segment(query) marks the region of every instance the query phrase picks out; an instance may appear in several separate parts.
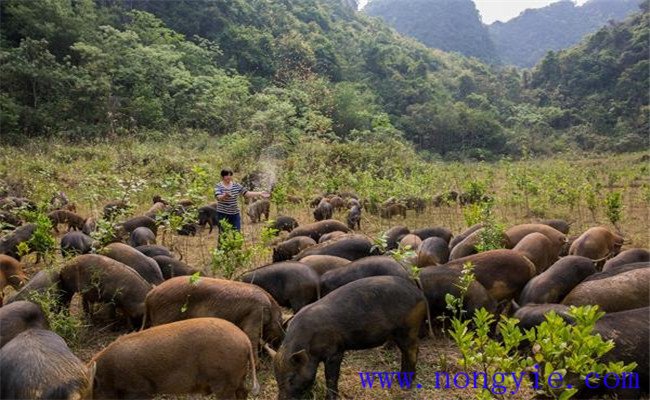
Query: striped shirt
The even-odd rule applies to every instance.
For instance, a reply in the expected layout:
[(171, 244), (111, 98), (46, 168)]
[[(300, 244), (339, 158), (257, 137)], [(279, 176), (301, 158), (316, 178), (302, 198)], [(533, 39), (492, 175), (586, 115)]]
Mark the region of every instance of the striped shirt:
[(230, 187), (225, 187), (221, 181), (216, 186), (214, 192), (215, 196), (219, 196), (226, 193), (230, 193), (230, 198), (223, 200), (218, 200), (217, 207), (217, 212), (232, 215), (240, 213), (238, 205), (237, 200), (239, 195), (244, 195), (248, 192), (241, 184), (237, 183), (231, 183)]

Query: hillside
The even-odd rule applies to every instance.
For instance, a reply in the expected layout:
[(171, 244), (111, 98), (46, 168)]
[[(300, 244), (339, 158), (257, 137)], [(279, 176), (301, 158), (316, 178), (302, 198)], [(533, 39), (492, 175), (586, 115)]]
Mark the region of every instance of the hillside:
[[(169, 2), (134, 0), (24, 2), (19, 0), (1, 2), (2, 34), (2, 115), (3, 133), (21, 141), (21, 137), (59, 134), (76, 139), (87, 136), (145, 134), (149, 131), (200, 130), (216, 135), (235, 132), (263, 136), (268, 143), (294, 143), (297, 134), (343, 140), (392, 136), (408, 138), (433, 153), (467, 153), (500, 154), (508, 152), (500, 109), (506, 110), (516, 94), (507, 87), (519, 87), (518, 76), (489, 69), (477, 62), (434, 51), (402, 37), (383, 24), (357, 14), (349, 1), (329, 0), (255, 2), (223, 0)], [(432, 123), (426, 120), (432, 110), (450, 110), (444, 121)], [(481, 109), (481, 105), (490, 103), (491, 110)]]
[(550, 51), (533, 72), (529, 83), (540, 105), (560, 107), (582, 122), (574, 123), (582, 128), (575, 131), (575, 138), (586, 146), (602, 147), (605, 140), (610, 148), (623, 151), (635, 148), (648, 148), (648, 140), (649, 68), (650, 16), (648, 12), (650, 3), (645, 1), (643, 13), (638, 13), (621, 23), (611, 25), (590, 36), (577, 47), (556, 53)]
[(565, 49), (577, 44), (584, 36), (595, 31), (604, 26), (611, 20), (620, 21), (638, 9), (639, 0), (591, 0), (581, 6), (577, 6), (571, 1), (563, 0), (542, 8), (526, 10), (517, 17), (507, 22), (496, 22), (488, 26), (490, 35), (502, 63), (523, 67), (532, 67), (542, 59), (547, 51)]
[[(525, 153), (548, 154), (585, 149), (605, 150), (619, 139), (575, 114), (581, 112), (561, 102), (539, 101), (554, 96), (552, 85), (530, 86), (530, 76), (512, 68), (497, 68), (457, 54), (432, 49), (402, 36), (377, 19), (355, 12), (353, 0), (270, 1), (218, 0), (195, 1), (109, 0), (55, 0), (36, 2), (9, 0), (0, 3), (1, 34), (0, 39), (0, 123), (5, 143), (22, 143), (34, 136), (58, 136), (75, 142), (94, 138), (191, 136), (202, 132), (214, 136), (235, 135), (246, 139), (254, 153), (270, 147), (276, 155), (290, 154), (301, 139), (327, 140), (331, 143), (409, 141), (427, 157), (490, 159)], [(576, 135), (575, 125), (588, 134), (601, 136), (598, 147)], [(618, 98), (638, 96), (636, 86), (620, 86)]]
[(466, 56), (478, 58), (486, 62), (495, 62), (499, 59), (495, 48), (490, 38), (488, 30), (481, 22), (480, 16), (473, 2), (468, 0), (375, 0), (370, 2), (362, 11), (368, 15), (379, 17), (393, 27), (402, 34), (416, 39), (429, 47), (462, 54)]

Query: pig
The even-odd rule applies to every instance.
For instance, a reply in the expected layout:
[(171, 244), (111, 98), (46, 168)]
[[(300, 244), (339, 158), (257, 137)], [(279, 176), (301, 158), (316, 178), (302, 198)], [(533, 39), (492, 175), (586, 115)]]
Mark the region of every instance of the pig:
[(261, 199), (254, 202), (247, 207), (247, 214), (251, 220), (252, 223), (256, 223), (261, 221), (262, 214), (264, 216), (265, 220), (269, 220), (270, 206), (270, 201), (267, 199)]
[(21, 219), (19, 218), (15, 215), (8, 211), (0, 211), (0, 226), (2, 226), (2, 229), (15, 228), (21, 225), (22, 223)]
[(335, 210), (340, 210), (344, 208), (345, 206), (345, 200), (341, 197), (337, 195), (333, 195), (328, 198), (329, 202)]
[[(434, 323), (437, 317), (445, 315), (451, 316), (447, 307), (446, 297), (448, 293), (459, 298), (461, 294), (459, 286), (461, 276), (461, 272), (454, 268), (446, 266), (430, 266), (421, 269), (419, 277), (423, 292), (428, 301), (431, 319)], [(484, 308), (493, 314), (497, 311), (497, 302), (491, 297), (486, 289), (477, 281), (473, 281), (469, 286), (463, 298), (463, 309), (466, 317), (471, 318), (476, 310)]]
[(359, 206), (354, 206), (350, 208), (350, 209), (347, 216), (347, 222), (348, 228), (352, 229), (353, 231), (355, 228), (360, 231), (361, 211), (361, 207)]
[(161, 271), (163, 278), (166, 280), (170, 279), (176, 276), (185, 276), (192, 275), (199, 271), (195, 269), (181, 261), (164, 255), (160, 255), (152, 257), (158, 265)]
[(597, 272), (594, 263), (589, 259), (585, 257), (575, 256), (566, 256), (557, 261), (547, 270), (531, 279), (526, 285), (519, 297), (519, 305), (525, 305), (529, 303), (559, 303), (576, 286), (586, 278)]
[(145, 227), (138, 227), (130, 234), (129, 243), (132, 247), (136, 247), (145, 245), (156, 244), (156, 235), (149, 228)]
[(60, 244), (62, 256), (67, 257), (73, 255), (87, 254), (92, 252), (93, 248), (94, 242), (93, 238), (83, 233), (83, 232), (74, 231), (66, 233), (62, 238)]
[(403, 237), (410, 233), (410, 231), (407, 227), (403, 226), (396, 226), (392, 228), (385, 232), (386, 244), (386, 251), (397, 249), (400, 241)]
[(308, 224), (299, 226), (290, 232), (288, 238), (292, 238), (298, 236), (306, 236), (310, 237), (317, 242), (323, 234), (335, 231), (350, 232), (346, 225), (336, 220), (329, 219), (326, 220)]
[(534, 264), (516, 251), (504, 249), (498, 249), (484, 252), (450, 261), (446, 265), (461, 270), (466, 263), (470, 263), (474, 266), (473, 270), (477, 280), (487, 289), (489, 294), (498, 302), (502, 300), (510, 300), (517, 296), (530, 279), (536, 274), (536, 268)]
[(137, 216), (118, 224), (116, 229), (116, 233), (118, 237), (125, 237), (139, 227), (147, 227), (157, 236), (157, 225), (155, 220), (151, 218), (144, 216)]
[(603, 227), (595, 227), (589, 229), (576, 239), (572, 244), (569, 250), (569, 255), (577, 255), (587, 257), (604, 263), (604, 259), (614, 256), (619, 252), (624, 240), (620, 235), (614, 233)]
[(457, 202), (458, 198), (458, 192), (454, 191), (448, 191), (448, 192), (440, 194), (433, 197), (433, 201), (432, 203), (434, 207), (438, 207), (451, 205), (453, 203)]
[(203, 206), (198, 209), (198, 226), (205, 227), (206, 223), (209, 227), (209, 234), (211, 234), (215, 225), (218, 227), (217, 213), (216, 206), (206, 205), (208, 206)]
[(426, 209), (427, 204), (426, 200), (413, 196), (411, 196), (404, 199), (405, 204), (406, 208), (410, 210), (414, 210), (416, 214), (420, 214), (424, 212)]
[[(607, 313), (595, 323), (594, 332), (600, 334), (604, 340), (614, 340), (615, 348), (604, 354), (600, 361), (605, 363), (612, 362), (636, 363), (637, 365), (633, 372), (637, 373), (639, 377), (639, 389), (628, 392), (617, 393), (618, 398), (641, 398), (640, 393), (648, 393), (650, 389), (650, 366), (648, 349), (650, 348), (650, 311), (647, 307)], [(593, 390), (584, 390), (576, 395), (583, 395), (592, 396), (596, 394)], [(611, 395), (611, 390), (603, 389), (599, 395)], [(610, 387), (614, 386), (610, 381)]]
[(566, 235), (551, 226), (543, 224), (521, 224), (510, 228), (504, 233), (508, 236), (510, 243), (509, 249), (515, 246), (527, 235), (534, 232), (542, 233), (549, 238), (554, 246), (560, 249), (566, 244), (567, 240)]
[(63, 339), (55, 333), (45, 329), (28, 329), (15, 337), (0, 349), (0, 380), (2, 384), (0, 388), (0, 399), (92, 399), (92, 377), (94, 366), (88, 369), (70, 350)]
[(155, 285), (163, 282), (164, 280), (160, 269), (157, 263), (151, 258), (146, 256), (137, 250), (129, 246), (122, 243), (112, 243), (100, 250), (100, 254), (120, 262), (132, 268), (148, 282)]
[(518, 326), (522, 329), (528, 330), (539, 325), (545, 321), (546, 321), (546, 314), (553, 311), (564, 319), (568, 323), (573, 323), (574, 319), (569, 314), (569, 307), (565, 305), (552, 303), (546, 304), (538, 304), (530, 303), (515, 310), (513, 317), (519, 320)]
[(517, 245), (513, 247), (513, 250), (518, 252), (530, 260), (536, 266), (537, 274), (540, 274), (553, 264), (558, 258), (561, 248), (558, 246), (554, 246), (550, 239), (546, 235), (536, 232), (534, 232), (527, 235), (517, 243)]
[(302, 202), (302, 198), (298, 197), (300, 196), (292, 195), (288, 195), (287, 198), (287, 202), (291, 204), (301, 204)]
[(283, 231), (290, 232), (299, 226), (298, 222), (294, 218), (287, 216), (277, 216), (274, 220), (270, 221), (267, 225), (267, 227), (275, 229), (279, 231)]
[(37, 207), (35, 203), (29, 199), (22, 197), (18, 197), (10, 196), (8, 197), (0, 198), (0, 209), (7, 210), (12, 210), (15, 208), (23, 208), (29, 211), (36, 211)]
[(308, 266), (312, 269), (320, 276), (329, 271), (335, 269), (342, 267), (351, 263), (350, 260), (345, 259), (340, 257), (325, 255), (314, 255), (312, 256), (308, 256), (301, 259), (300, 262)]
[(629, 268), (635, 264), (622, 265), (627, 269), (616, 274), (614, 269), (592, 275), (579, 284), (563, 299), (562, 304), (569, 305), (598, 305), (604, 312), (614, 312), (650, 306), (650, 263), (638, 263), (642, 266), (633, 269)]
[(162, 202), (155, 202), (143, 215), (153, 219), (155, 219), (157, 215), (169, 210), (169, 209), (168, 205)]
[(246, 273), (240, 277), (241, 281), (256, 285), (267, 291), (280, 306), (291, 308), (295, 313), (308, 304), (312, 303), (320, 298), (320, 279), (319, 275), (306, 265), (302, 263), (293, 261), (285, 261), (260, 267)]
[(145, 255), (149, 257), (153, 257), (161, 255), (169, 257), (173, 257), (172, 253), (165, 247), (161, 245), (144, 245), (136, 247), (136, 249)]
[(97, 227), (97, 221), (94, 217), (90, 217), (86, 219), (82, 228), (82, 232), (90, 237), (92, 233), (96, 231)]
[(302, 309), (290, 322), (285, 339), (273, 360), (274, 372), (278, 386), (278, 399), (296, 399), (308, 397), (314, 383), (318, 366), (322, 361), (325, 365), (325, 375), (327, 390), (326, 399), (335, 399), (338, 395), (338, 382), (340, 366), (346, 350), (368, 349), (379, 346), (392, 338), (402, 353), (401, 372), (415, 374), (418, 351), (418, 335), (419, 329), (426, 316), (426, 300), (420, 290), (410, 282), (402, 278), (393, 276), (376, 276), (358, 280), (341, 287), (315, 303)]
[(323, 274), (320, 279), (321, 295), (324, 296), (342, 286), (354, 281), (371, 276), (380, 276), (384, 275), (391, 276), (399, 276), (406, 280), (410, 280), (410, 276), (402, 265), (389, 256), (370, 256), (359, 259), (348, 264), (343, 268), (337, 268)]
[(379, 251), (373, 248), (373, 243), (364, 235), (354, 234), (341, 236), (323, 243), (309, 247), (301, 251), (298, 255), (294, 256), (294, 260), (299, 260), (304, 257), (311, 255), (331, 255), (348, 259), (352, 261), (361, 258), (371, 255), (376, 255)]
[(11, 286), (18, 291), (27, 280), (23, 270), (22, 264), (17, 260), (9, 256), (0, 254), (0, 304), (2, 301), (4, 287)]
[(190, 393), (213, 394), (220, 399), (246, 399), (248, 392), (245, 386), (245, 380), (250, 364), (253, 380), (253, 394), (260, 392), (255, 370), (252, 345), (247, 336), (233, 324), (225, 320), (217, 318), (195, 318), (154, 327), (117, 338), (114, 342), (93, 357), (90, 363), (95, 363), (96, 369), (93, 399), (141, 398), (151, 398), (158, 394), (179, 394)]
[(568, 222), (562, 219), (545, 219), (547, 220), (542, 220), (538, 222), (538, 223), (550, 226), (554, 228), (562, 233), (566, 235), (568, 234), (570, 229), (571, 223)]
[(385, 206), (381, 207), (379, 211), (381, 218), (390, 219), (395, 216), (402, 216), (402, 218), (406, 218), (406, 214), (407, 208), (402, 204), (396, 203)]
[(89, 312), (92, 304), (97, 302), (113, 304), (117, 308), (122, 310), (129, 320), (133, 328), (140, 327), (145, 310), (144, 303), (146, 295), (152, 286), (132, 268), (113, 259), (101, 255), (88, 254), (79, 256), (65, 264), (60, 273), (62, 294), (62, 304), (68, 307), (74, 293), (81, 293), (83, 300), (84, 311)]
[(309, 203), (309, 206), (313, 208), (318, 206), (323, 199), (323, 196), (316, 196), (312, 198)]
[(23, 242), (28, 242), (36, 230), (36, 224), (30, 223), (17, 228), (12, 232), (0, 239), (0, 253), (17, 259), (21, 259), (18, 250), (18, 245)]
[(458, 235), (452, 238), (449, 243), (449, 247), (450, 251), (469, 236), (476, 231), (484, 227), (484, 223), (479, 223), (474, 225), (473, 225)]
[(68, 224), (68, 232), (72, 229), (81, 231), (83, 228), (85, 222), (84, 218), (72, 212), (65, 210), (57, 210), (49, 213), (48, 216), (53, 225), (53, 229), (58, 233), (58, 224)]
[(400, 247), (405, 248), (408, 246), (410, 250), (417, 251), (419, 247), (422, 242), (422, 239), (418, 236), (414, 234), (407, 234), (401, 239), (400, 240)]
[(351, 208), (356, 206), (357, 207), (360, 209), (363, 209), (363, 207), (361, 203), (358, 199), (354, 198), (351, 198), (347, 199), (347, 206)]
[[(450, 251), (449, 259), (453, 260), (475, 254), (479, 252), (479, 246), (485, 233), (485, 227), (481, 227), (470, 234), (463, 240), (454, 246)], [(510, 247), (509, 238), (504, 234), (502, 233), (500, 245), (505, 248)]]
[(450, 242), (453, 236), (452, 232), (448, 229), (443, 227), (427, 227), (423, 228), (417, 229), (411, 232), (421, 238), (423, 241), (431, 237), (437, 237), (443, 239), (446, 243)]
[(309, 247), (316, 245), (316, 241), (309, 237), (305, 236), (298, 236), (286, 240), (280, 243), (273, 248), (273, 254), (272, 256), (273, 262), (277, 262), (289, 260), (298, 254), (303, 250)]
[(447, 242), (442, 238), (435, 236), (425, 238), (418, 248), (415, 264), (421, 268), (432, 265), (441, 265), (447, 263), (449, 259), (449, 251)]
[(335, 231), (322, 235), (319, 240), (318, 243), (322, 243), (342, 236), (347, 234), (344, 232), (339, 231)]
[(331, 219), (333, 214), (333, 207), (327, 199), (322, 199), (319, 203), (315, 210), (313, 211), (313, 215), (316, 221), (320, 221), (327, 220)]
[(123, 212), (127, 210), (129, 206), (127, 202), (122, 200), (118, 200), (116, 201), (112, 201), (103, 206), (103, 218), (107, 220), (111, 221), (118, 215)]
[(49, 324), (45, 315), (39, 306), (29, 301), (17, 301), (0, 308), (0, 348), (6, 344), (16, 336), (22, 332), (32, 328), (43, 329), (49, 329)]
[(15, 301), (24, 300), (30, 300), (34, 297), (49, 291), (55, 296), (59, 296), (61, 292), (60, 281), (60, 277), (59, 272), (53, 269), (45, 269), (40, 271), (35, 275), (17, 292), (11, 295), (5, 299), (4, 305), (10, 304)]
[(646, 262), (650, 261), (650, 252), (645, 249), (636, 248), (627, 250), (620, 253), (616, 256), (608, 260), (604, 265), (602, 271), (605, 272), (616, 267), (627, 264), (642, 262)]
[(284, 335), (282, 328), (282, 311), (271, 295), (258, 286), (246, 283), (221, 279), (202, 277), (195, 281), (191, 281), (188, 277), (176, 277), (168, 280), (150, 291), (145, 300), (146, 312), (146, 323), (154, 326), (191, 318), (210, 317), (220, 318), (230, 321), (242, 329), (257, 350), (260, 339), (272, 344), (278, 344), (283, 339)]

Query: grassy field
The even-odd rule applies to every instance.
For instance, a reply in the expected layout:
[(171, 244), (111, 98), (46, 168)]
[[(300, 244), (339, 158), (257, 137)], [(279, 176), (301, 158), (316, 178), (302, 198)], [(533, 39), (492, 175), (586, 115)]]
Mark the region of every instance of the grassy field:
[[(71, 143), (36, 141), (22, 147), (0, 147), (0, 192), (28, 197), (43, 205), (57, 191), (64, 191), (82, 216), (100, 216), (101, 206), (110, 200), (127, 199), (132, 206), (130, 214), (139, 215), (148, 209), (155, 193), (172, 200), (191, 198), (199, 205), (213, 202), (212, 187), (219, 179), (219, 171), (224, 165), (235, 169), (235, 181), (256, 170), (264, 171), (267, 178), (257, 189), (269, 189), (272, 181), (277, 185), (270, 218), (280, 214), (293, 216), (302, 224), (314, 221), (307, 200), (326, 190), (354, 191), (364, 198), (376, 201), (412, 195), (429, 200), (437, 194), (450, 190), (479, 190), (495, 198), (495, 219), (506, 226), (533, 221), (539, 218), (562, 218), (573, 222), (570, 235), (577, 235), (592, 226), (604, 226), (619, 230), (629, 241), (626, 247), (650, 248), (650, 182), (648, 156), (642, 153), (621, 155), (511, 161), (492, 163), (446, 163), (436, 160), (424, 160), (409, 147), (393, 144), (333, 144), (325, 146), (320, 142), (302, 142), (288, 152), (286, 147), (265, 147), (254, 139), (233, 136), (218, 141), (201, 135), (169, 140), (123, 140), (111, 143)], [(399, 351), (393, 347), (346, 353), (339, 384), (342, 398), (441, 399), (473, 398), (478, 393), (473, 390), (435, 390), (434, 371), (458, 371), (456, 360), (458, 354), (452, 341), (439, 333), (422, 341), (418, 366), (418, 380), (423, 386), (422, 390), (404, 391), (397, 389), (388, 391), (361, 389), (358, 371), (390, 371), (399, 369)], [(404, 225), (412, 229), (429, 226), (446, 226), (456, 234), (466, 227), (472, 209), (453, 204), (442, 207), (428, 207), (421, 215), (409, 210), (405, 219), (385, 220), (364, 212), (360, 231), (374, 239), (391, 226)], [(159, 232), (158, 242), (175, 248), (190, 265), (212, 274), (210, 253), (216, 241), (216, 234), (201, 230), (195, 237), (180, 236), (163, 227)], [(84, 328), (72, 350), (85, 361), (119, 335), (108, 326), (95, 325)], [(250, 264), (240, 266), (240, 271), (270, 262), (272, 252), (260, 242), (263, 223), (253, 224), (244, 216), (244, 236), (253, 254)], [(270, 361), (263, 357), (258, 374), (262, 388), (260, 399), (275, 398), (277, 391)], [(610, 220), (605, 201), (612, 193), (620, 193), (623, 208), (615, 228)], [(24, 259), (30, 276), (46, 266), (29, 256)], [(320, 370), (315, 391), (318, 399), (324, 395), (324, 378)], [(301, 205), (283, 202), (285, 195), (297, 195), (305, 200)], [(528, 388), (512, 398), (531, 398), (533, 394)], [(334, 217), (345, 222), (345, 212), (338, 212)], [(54, 265), (63, 262), (57, 254)]]

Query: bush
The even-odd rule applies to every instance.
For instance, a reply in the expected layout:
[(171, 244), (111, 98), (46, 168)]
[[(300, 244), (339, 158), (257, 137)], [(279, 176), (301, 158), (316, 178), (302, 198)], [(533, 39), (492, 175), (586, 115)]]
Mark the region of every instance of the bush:
[(53, 288), (49, 288), (46, 292), (33, 292), (28, 296), (28, 300), (40, 306), (48, 321), (50, 326), (50, 330), (56, 333), (64, 339), (68, 345), (72, 347), (81, 344), (82, 335), (86, 325), (82, 319), (77, 316), (70, 313), (69, 309), (60, 307), (60, 297)]
[(212, 251), (211, 266), (213, 277), (219, 272), (225, 279), (231, 279), (237, 270), (249, 266), (252, 256), (252, 252), (245, 247), (244, 236), (225, 220), (221, 220), (220, 223), (221, 230), (219, 234), (218, 247)]
[[(614, 348), (613, 340), (604, 341), (599, 335), (594, 335), (593, 331), (596, 321), (604, 315), (595, 305), (583, 307), (571, 307), (569, 313), (575, 321), (574, 325), (569, 324), (561, 317), (553, 312), (546, 315), (546, 321), (534, 328), (522, 331), (518, 326), (518, 319), (502, 317), (496, 325), (500, 338), (495, 340), (490, 334), (497, 318), (484, 309), (477, 310), (471, 320), (452, 319), (452, 326), (449, 332), (461, 352), (460, 367), (468, 371), (485, 372), (488, 377), (503, 371), (520, 371), (531, 381), (531, 385), (536, 381), (523, 371), (538, 376), (536, 393), (544, 397), (567, 399), (574, 395), (589, 373), (595, 372), (602, 376), (607, 372), (619, 374), (632, 371), (637, 364), (610, 363), (604, 364), (597, 360)], [(554, 373), (563, 375), (563, 387), (554, 388), (547, 384)], [(485, 396), (506, 394), (507, 390), (495, 392), (496, 387), (491, 389), (483, 389)], [(512, 376), (505, 376), (502, 387), (516, 387)]]

